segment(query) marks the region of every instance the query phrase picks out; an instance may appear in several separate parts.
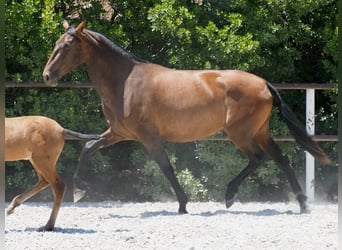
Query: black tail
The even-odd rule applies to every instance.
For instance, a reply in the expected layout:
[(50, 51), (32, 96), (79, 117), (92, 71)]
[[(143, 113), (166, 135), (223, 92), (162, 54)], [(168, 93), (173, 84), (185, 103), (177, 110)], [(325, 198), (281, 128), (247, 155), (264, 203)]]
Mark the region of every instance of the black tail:
[(97, 134), (84, 134), (67, 129), (64, 129), (64, 136), (65, 140), (86, 140), (97, 139), (101, 138), (101, 135)]
[(323, 164), (330, 164), (330, 159), (321, 148), (307, 133), (305, 128), (285, 102), (284, 102), (279, 93), (273, 85), (268, 82), (267, 81), (267, 85), (274, 99), (273, 105), (278, 108), (286, 123), (291, 133), (294, 137), (297, 142), (306, 150), (315, 157), (319, 159)]

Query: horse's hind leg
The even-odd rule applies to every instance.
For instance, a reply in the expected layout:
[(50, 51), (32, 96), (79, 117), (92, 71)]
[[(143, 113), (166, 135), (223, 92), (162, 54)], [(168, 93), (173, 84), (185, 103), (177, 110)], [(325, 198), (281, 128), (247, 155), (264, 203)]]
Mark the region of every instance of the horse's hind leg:
[(265, 137), (263, 136), (258, 140), (259, 144), (263, 149), (277, 164), (286, 174), (290, 183), (292, 189), (295, 194), (300, 206), (300, 213), (304, 213), (308, 212), (306, 202), (307, 197), (305, 196), (299, 183), (296, 177), (293, 167), (290, 165), (288, 157), (285, 156), (281, 151), (281, 150), (274, 140), (269, 136)]
[(27, 190), (23, 193), (18, 195), (12, 200), (7, 209), (7, 215), (9, 215), (13, 213), (16, 207), (17, 207), (30, 198), (41, 191), (45, 189), (49, 186), (49, 184), (39, 173), (38, 175), (38, 179), (39, 179), (36, 185), (30, 189)]
[(53, 193), (54, 199), (54, 204), (48, 221), (45, 226), (39, 228), (39, 231), (52, 231), (54, 227), (57, 216), (63, 200), (66, 189), (66, 187), (63, 181), (57, 172), (55, 166), (57, 159), (50, 159), (47, 157), (33, 157), (32, 162), (37, 172), (39, 172), (50, 185)]
[(239, 144), (236, 144), (242, 151), (248, 155), (249, 161), (248, 165), (234, 178), (228, 183), (225, 197), (226, 203), (226, 207), (228, 208), (232, 206), (236, 199), (236, 195), (238, 191), (238, 189), (242, 182), (253, 172), (259, 167), (261, 163), (264, 159), (264, 154), (258, 146), (252, 142), (248, 147), (243, 147)]

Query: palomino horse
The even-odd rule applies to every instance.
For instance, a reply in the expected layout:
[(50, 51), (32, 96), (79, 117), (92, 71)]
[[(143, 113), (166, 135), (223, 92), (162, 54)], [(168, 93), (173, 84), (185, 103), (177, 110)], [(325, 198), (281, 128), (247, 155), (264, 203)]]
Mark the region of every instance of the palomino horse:
[(249, 73), (236, 70), (176, 70), (157, 65), (138, 58), (117, 45), (101, 34), (85, 29), (85, 22), (81, 22), (76, 28), (70, 26), (64, 21), (65, 34), (57, 41), (54, 49), (44, 69), (43, 76), (46, 85), (56, 86), (60, 78), (78, 66), (84, 64), (91, 80), (102, 100), (103, 112), (111, 128), (104, 133), (104, 137), (88, 145), (88, 151), (93, 151), (100, 147), (126, 140), (135, 140), (141, 142), (153, 157), (172, 186), (179, 201), (179, 213), (186, 213), (187, 197), (174, 173), (174, 170), (162, 146), (162, 141), (187, 142), (203, 139), (223, 129), (231, 141), (249, 157), (249, 164), (228, 185), (226, 195), (226, 206), (230, 207), (233, 203), (240, 184), (248, 175), (258, 167), (267, 156), (274, 160), (287, 175), (290, 183), (299, 203), (301, 212), (306, 212), (306, 198), (291, 166), (287, 157), (283, 155), (279, 147), (270, 136), (269, 122), (272, 105), (278, 107), (290, 130), (298, 143), (324, 164), (328, 164), (330, 160), (317, 143), (308, 136), (303, 126), (283, 100), (276, 89), (268, 82), (257, 76)]
[(66, 188), (65, 184), (57, 172), (55, 168), (56, 163), (63, 149), (65, 140), (94, 139), (99, 139), (100, 135), (83, 134), (67, 129), (62, 128), (57, 122), (49, 118), (41, 116), (22, 116), (24, 117), (5, 118), (5, 161), (29, 160), (37, 173), (38, 177), (38, 182), (34, 187), (15, 197), (9, 205), (7, 209), (7, 214), (12, 214), (15, 208), (39, 192), (51, 185), (54, 197), (54, 205), (49, 219), (46, 225), (38, 229), (41, 231), (49, 231), (53, 230), (58, 212), (62, 202)]

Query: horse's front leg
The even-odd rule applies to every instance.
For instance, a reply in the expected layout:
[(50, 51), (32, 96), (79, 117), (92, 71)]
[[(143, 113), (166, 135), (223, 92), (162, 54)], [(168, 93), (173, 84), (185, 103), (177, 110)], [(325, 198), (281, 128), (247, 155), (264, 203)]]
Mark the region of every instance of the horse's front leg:
[(188, 201), (187, 197), (176, 176), (175, 177), (174, 169), (170, 162), (168, 157), (165, 151), (160, 144), (161, 143), (156, 143), (152, 145), (148, 145), (144, 144), (152, 156), (155, 161), (157, 162), (160, 167), (161, 170), (170, 183), (176, 194), (177, 198), (179, 202), (179, 208), (178, 212), (182, 214), (183, 214), (187, 213), (186, 206), (186, 205)]
[(27, 190), (23, 193), (18, 195), (12, 200), (7, 209), (7, 215), (9, 215), (13, 213), (16, 207), (17, 207), (27, 200), (41, 191), (45, 189), (49, 186), (49, 184), (39, 173), (38, 176), (38, 183), (33, 187)]
[(107, 129), (101, 136), (101, 138), (97, 140), (92, 140), (87, 142), (83, 148), (80, 154), (77, 167), (74, 173), (73, 178), (73, 194), (74, 202), (78, 201), (84, 197), (86, 191), (84, 190), (89, 187), (88, 183), (83, 180), (80, 176), (80, 173), (83, 169), (83, 167), (86, 163), (92, 154), (99, 149), (113, 144), (118, 140), (112, 133), (111, 129)]

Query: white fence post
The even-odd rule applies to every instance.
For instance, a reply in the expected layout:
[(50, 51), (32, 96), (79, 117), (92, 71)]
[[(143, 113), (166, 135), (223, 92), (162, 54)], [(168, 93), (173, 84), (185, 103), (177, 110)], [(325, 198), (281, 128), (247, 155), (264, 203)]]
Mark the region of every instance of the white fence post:
[[(309, 202), (314, 202), (315, 198), (315, 159), (310, 153), (306, 152), (306, 193)], [(309, 135), (314, 135), (315, 133), (315, 89), (306, 89), (306, 128)]]

